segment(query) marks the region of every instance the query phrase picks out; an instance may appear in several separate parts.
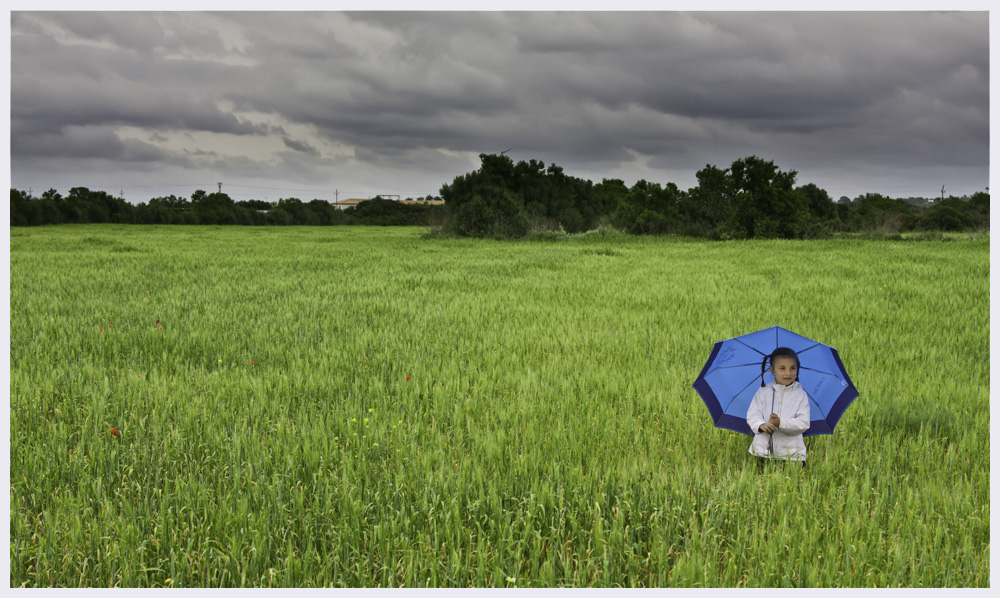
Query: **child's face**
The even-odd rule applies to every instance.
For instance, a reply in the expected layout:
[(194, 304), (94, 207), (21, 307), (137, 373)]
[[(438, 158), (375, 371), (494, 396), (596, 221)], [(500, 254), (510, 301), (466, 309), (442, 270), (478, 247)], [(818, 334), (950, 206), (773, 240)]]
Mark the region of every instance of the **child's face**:
[(784, 385), (790, 385), (796, 378), (798, 369), (794, 358), (789, 356), (779, 356), (772, 359), (772, 364), (770, 370), (774, 376), (777, 383)]

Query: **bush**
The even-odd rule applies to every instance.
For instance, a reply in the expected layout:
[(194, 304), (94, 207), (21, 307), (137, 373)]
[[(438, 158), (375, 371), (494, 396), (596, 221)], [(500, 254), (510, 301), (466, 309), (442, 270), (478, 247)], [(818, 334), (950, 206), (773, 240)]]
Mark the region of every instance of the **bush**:
[(284, 208), (273, 208), (266, 214), (270, 224), (283, 226), (292, 224), (292, 217)]
[(919, 228), (923, 230), (957, 231), (972, 227), (975, 220), (971, 214), (961, 211), (957, 207), (950, 205), (935, 205), (929, 209), (919, 218), (918, 223)]
[(458, 208), (453, 219), (452, 229), (458, 236), (481, 237), (522, 238), (528, 233), (530, 226), (527, 214), (515, 196), (508, 191), (502, 191), (487, 197), (477, 194)]

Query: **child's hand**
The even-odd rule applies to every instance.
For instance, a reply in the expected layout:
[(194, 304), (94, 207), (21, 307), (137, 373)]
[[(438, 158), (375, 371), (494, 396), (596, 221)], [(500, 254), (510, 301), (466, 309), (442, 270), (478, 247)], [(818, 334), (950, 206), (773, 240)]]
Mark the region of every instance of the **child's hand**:
[(764, 423), (759, 427), (759, 431), (763, 433), (772, 434), (778, 427), (768, 423)]
[(775, 427), (776, 428), (780, 426), (780, 419), (777, 414), (773, 413), (770, 416), (768, 423)]

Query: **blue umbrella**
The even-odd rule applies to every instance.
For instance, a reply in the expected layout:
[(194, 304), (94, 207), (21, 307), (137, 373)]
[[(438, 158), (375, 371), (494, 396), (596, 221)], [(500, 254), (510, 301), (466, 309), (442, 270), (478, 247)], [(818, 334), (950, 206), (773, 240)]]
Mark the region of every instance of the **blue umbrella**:
[[(761, 371), (762, 360), (776, 348), (787, 347), (796, 352), (800, 360), (799, 381), (810, 398), (811, 421), (809, 430), (803, 436), (831, 434), (844, 411), (859, 394), (848, 375), (836, 349), (775, 326), (767, 329), (722, 341), (716, 342), (706, 363), (693, 385), (707, 406), (716, 426), (753, 436), (746, 419), (750, 403), (762, 380)], [(774, 379), (768, 371), (763, 379), (766, 384)]]

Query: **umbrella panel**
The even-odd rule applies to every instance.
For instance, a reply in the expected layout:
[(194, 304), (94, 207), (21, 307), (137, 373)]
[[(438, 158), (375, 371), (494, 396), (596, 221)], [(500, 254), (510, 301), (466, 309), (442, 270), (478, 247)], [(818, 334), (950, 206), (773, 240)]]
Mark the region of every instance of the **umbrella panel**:
[[(761, 361), (778, 346), (790, 347), (799, 355), (800, 365), (799, 381), (810, 398), (811, 424), (807, 436), (831, 432), (845, 409), (859, 395), (846, 373), (835, 349), (783, 329), (776, 327), (716, 343), (710, 357), (694, 385), (710, 411), (716, 426), (747, 434), (752, 434), (746, 423), (746, 414), (755, 392), (761, 385)], [(765, 383), (773, 381), (773, 377), (767, 371), (762, 379)]]

